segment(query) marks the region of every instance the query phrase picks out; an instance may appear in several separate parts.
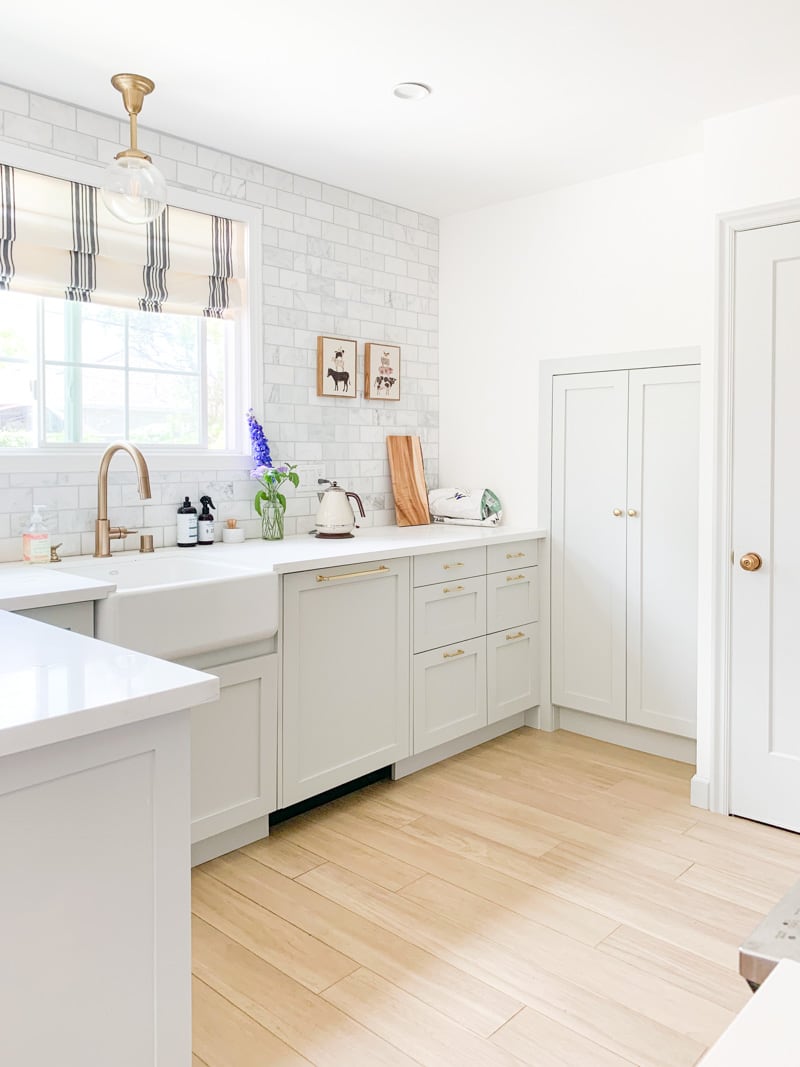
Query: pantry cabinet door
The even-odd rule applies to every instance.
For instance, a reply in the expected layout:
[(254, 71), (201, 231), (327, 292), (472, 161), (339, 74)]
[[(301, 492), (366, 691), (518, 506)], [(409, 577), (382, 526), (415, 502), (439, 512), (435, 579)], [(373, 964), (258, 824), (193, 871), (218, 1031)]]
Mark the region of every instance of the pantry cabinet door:
[(557, 705), (624, 721), (626, 714), (626, 516), (628, 371), (557, 375), (553, 380), (551, 563), (552, 618), (552, 701)]
[(627, 633), (627, 720), (632, 723), (688, 737), (696, 737), (698, 552), (699, 434), (700, 370), (695, 366), (631, 370), (629, 382), (629, 434), (627, 512), (628, 598)]

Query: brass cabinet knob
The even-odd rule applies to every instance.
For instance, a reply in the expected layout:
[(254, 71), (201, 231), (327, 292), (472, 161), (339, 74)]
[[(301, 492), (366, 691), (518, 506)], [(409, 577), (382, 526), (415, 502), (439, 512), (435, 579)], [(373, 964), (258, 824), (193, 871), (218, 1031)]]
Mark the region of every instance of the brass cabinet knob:
[(636, 509), (630, 508), (632, 509), (628, 509), (627, 513), (629, 517), (636, 517), (638, 513)]
[(616, 517), (621, 517), (623, 513), (621, 509), (618, 508), (614, 508), (612, 514)]
[(761, 557), (757, 553), (751, 552), (742, 556), (740, 560), (740, 565), (743, 570), (750, 572), (756, 571), (762, 567), (763, 561)]

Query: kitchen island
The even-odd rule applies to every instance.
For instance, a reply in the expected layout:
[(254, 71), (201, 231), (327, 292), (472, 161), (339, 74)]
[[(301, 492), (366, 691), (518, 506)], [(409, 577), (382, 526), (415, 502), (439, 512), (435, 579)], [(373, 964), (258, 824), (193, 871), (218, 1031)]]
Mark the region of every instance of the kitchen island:
[[(57, 1063), (62, 1067), (189, 1065), (191, 1052), (189, 887), (190, 757), (188, 708), (216, 699), (217, 678), (0, 610), (0, 824), (2, 951), (0, 958), (0, 1002), (2, 1006), (2, 1061), (20, 1067)], [(33, 586), (51, 581), (43, 572), (29, 574)]]

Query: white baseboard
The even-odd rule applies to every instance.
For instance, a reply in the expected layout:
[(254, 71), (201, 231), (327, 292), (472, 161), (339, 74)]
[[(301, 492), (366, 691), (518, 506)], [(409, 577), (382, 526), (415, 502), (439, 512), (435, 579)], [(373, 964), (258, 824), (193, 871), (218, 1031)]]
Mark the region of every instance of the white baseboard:
[(392, 778), (396, 780), (481, 744), (525, 725), (525, 712), (514, 715), (470, 733), (395, 763), (392, 769)]
[(192, 844), (191, 851), (191, 863), (193, 867), (269, 836), (269, 817), (260, 817), (242, 825)]
[(539, 706), (524, 711), (524, 724), (530, 728), (539, 729), (544, 728), (540, 724), (541, 716)]
[(702, 809), (710, 810), (710, 780), (694, 775), (691, 780), (690, 795), (690, 801), (692, 805)]
[(564, 708), (558, 708), (558, 718), (560, 729), (590, 737), (628, 748), (694, 765), (696, 764), (696, 743), (694, 739), (677, 736), (623, 722)]

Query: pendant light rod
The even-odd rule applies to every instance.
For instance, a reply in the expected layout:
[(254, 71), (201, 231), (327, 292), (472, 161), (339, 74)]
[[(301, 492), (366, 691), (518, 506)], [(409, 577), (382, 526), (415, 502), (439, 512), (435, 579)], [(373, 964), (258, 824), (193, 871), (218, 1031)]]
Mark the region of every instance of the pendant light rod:
[(112, 85), (121, 93), (125, 108), (129, 116), (130, 126), (130, 148), (120, 151), (114, 159), (127, 158), (137, 158), (152, 162), (151, 157), (138, 149), (138, 132), (137, 117), (141, 111), (145, 96), (154, 91), (155, 83), (145, 76), (127, 73), (118, 73), (111, 78)]

